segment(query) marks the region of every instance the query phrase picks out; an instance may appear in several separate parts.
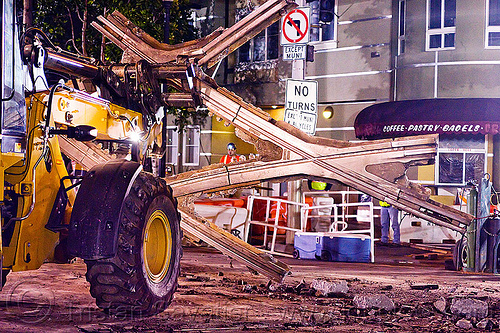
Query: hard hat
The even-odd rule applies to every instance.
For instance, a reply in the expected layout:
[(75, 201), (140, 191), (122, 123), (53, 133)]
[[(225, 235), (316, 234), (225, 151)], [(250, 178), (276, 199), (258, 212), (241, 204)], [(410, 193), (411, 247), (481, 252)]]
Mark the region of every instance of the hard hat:
[(312, 181), (311, 186), (312, 189), (317, 190), (325, 190), (327, 186), (327, 183), (323, 182), (316, 181)]
[(228, 143), (227, 145), (227, 149), (237, 150), (236, 149), (236, 145), (233, 143)]

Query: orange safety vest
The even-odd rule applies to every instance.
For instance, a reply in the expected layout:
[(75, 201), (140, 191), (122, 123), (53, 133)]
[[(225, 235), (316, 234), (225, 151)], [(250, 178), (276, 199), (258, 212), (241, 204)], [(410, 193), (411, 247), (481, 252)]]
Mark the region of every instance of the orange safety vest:
[[(220, 163), (228, 164), (232, 162), (238, 162), (240, 161), (240, 155), (236, 155), (232, 156), (228, 155), (224, 155), (220, 160)], [(233, 160), (234, 157), (234, 161)]]

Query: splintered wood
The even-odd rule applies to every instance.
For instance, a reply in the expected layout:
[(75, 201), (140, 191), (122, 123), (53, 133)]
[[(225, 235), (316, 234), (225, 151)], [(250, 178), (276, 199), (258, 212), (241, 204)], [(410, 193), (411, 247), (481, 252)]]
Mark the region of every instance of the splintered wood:
[(99, 23), (93, 21), (91, 25), (124, 51), (122, 62), (136, 62), (142, 59), (152, 63), (164, 63), (180, 61), (187, 59), (191, 61), (196, 60), (199, 65), (211, 67), (279, 19), (283, 14), (298, 6), (294, 1), (270, 0), (265, 2), (251, 13), (228, 29), (219, 28), (210, 35), (200, 39), (175, 45), (171, 45), (159, 42), (143, 31), (119, 12), (115, 11), (106, 17), (98, 16)]
[(243, 263), (252, 269), (266, 276), (279, 283), (290, 273), (290, 268), (285, 264), (277, 260), (272, 256), (265, 253), (259, 250), (231, 234), (187, 211), (181, 208), (181, 228), (186, 232), (199, 238), (228, 256)]
[(393, 205), (400, 209), (434, 223), (464, 233), (464, 227), (472, 221), (472, 216), (431, 200), (429, 191), (417, 184), (411, 183), (406, 177), (406, 171), (409, 166), (433, 163), (436, 152), (436, 143), (437, 135), (432, 135), (381, 140), (353, 144), (324, 138), (320, 140), (310, 136), (284, 123), (273, 119), (260, 109), (243, 101), (237, 96), (223, 88), (218, 87), (211, 81), (204, 81), (202, 73), (196, 83), (202, 101), (214, 115), (233, 125), (239, 133), (244, 133), (246, 141), (254, 142), (258, 148), (260, 143), (275, 146), (281, 154), (280, 159), (272, 160), (262, 151), (264, 160), (251, 161), (189, 172), (167, 179), (177, 196), (187, 195), (198, 192), (204, 192), (243, 186), (262, 181), (309, 177), (327, 181), (335, 180)]

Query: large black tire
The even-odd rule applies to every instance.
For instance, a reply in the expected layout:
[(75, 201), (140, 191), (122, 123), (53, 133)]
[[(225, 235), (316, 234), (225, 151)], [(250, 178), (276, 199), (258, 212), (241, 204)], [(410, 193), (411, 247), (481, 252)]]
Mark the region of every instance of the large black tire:
[(148, 316), (162, 312), (171, 302), (177, 286), (177, 281), (180, 271), (180, 262), (182, 254), (181, 240), (180, 219), (177, 209), (177, 202), (172, 196), (171, 190), (163, 180), (141, 171), (124, 200), (121, 212), (118, 240), (118, 249), (115, 258), (87, 261), (86, 277), (91, 286), (90, 291), (92, 296), (96, 298), (97, 305), (108, 313), (116, 315), (139, 315)]
[(467, 237), (463, 237), (463, 238), (457, 241), (453, 248), (453, 267), (455, 271), (457, 271), (461, 270), (465, 267), (464, 264), (466, 265), (467, 258), (468, 254), (467, 247)]

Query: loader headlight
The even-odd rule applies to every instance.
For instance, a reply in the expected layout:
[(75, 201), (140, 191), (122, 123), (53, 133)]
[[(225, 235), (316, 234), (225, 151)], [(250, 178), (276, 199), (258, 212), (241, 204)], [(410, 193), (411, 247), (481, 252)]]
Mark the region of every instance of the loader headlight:
[(141, 137), (139, 133), (134, 131), (133, 130), (130, 134), (129, 139), (133, 142), (139, 142), (141, 139)]
[(49, 133), (51, 135), (65, 135), (69, 138), (73, 138), (79, 141), (90, 141), (94, 140), (97, 136), (98, 132), (96, 128), (92, 126), (86, 125), (79, 125), (75, 127), (69, 127), (66, 129), (51, 129)]

